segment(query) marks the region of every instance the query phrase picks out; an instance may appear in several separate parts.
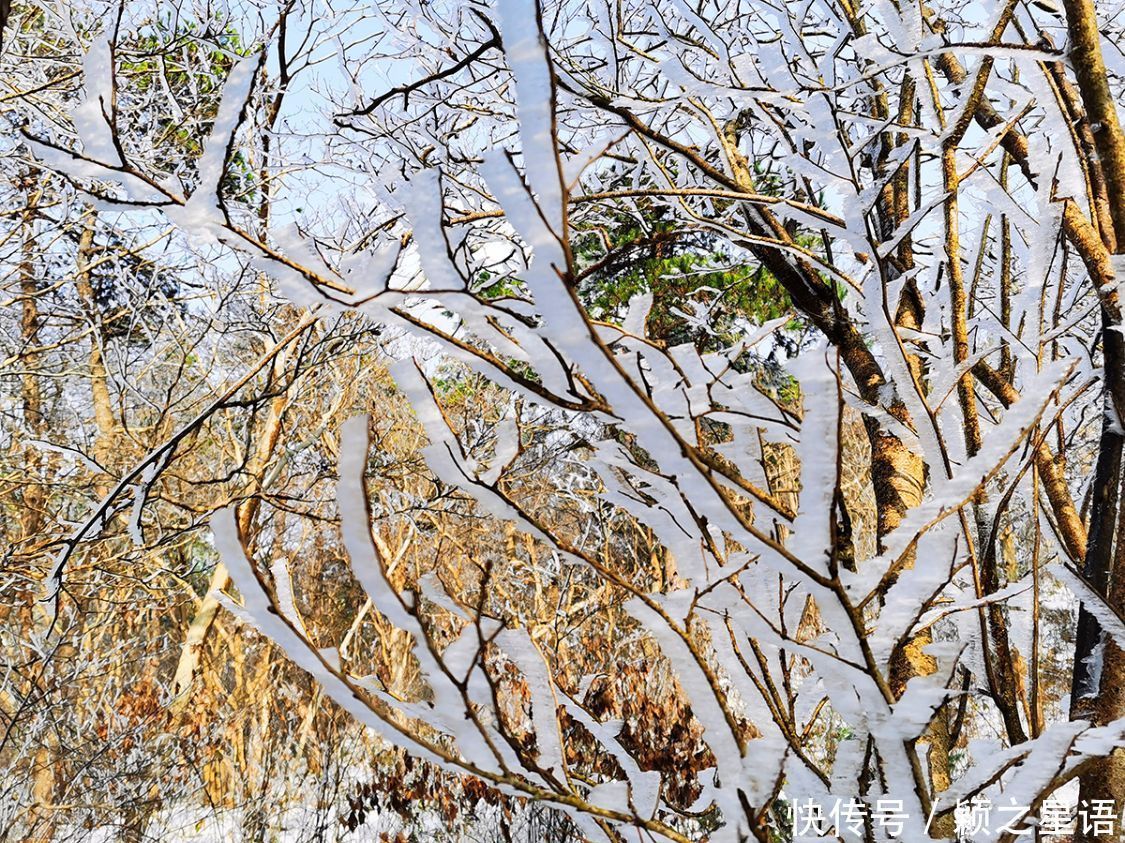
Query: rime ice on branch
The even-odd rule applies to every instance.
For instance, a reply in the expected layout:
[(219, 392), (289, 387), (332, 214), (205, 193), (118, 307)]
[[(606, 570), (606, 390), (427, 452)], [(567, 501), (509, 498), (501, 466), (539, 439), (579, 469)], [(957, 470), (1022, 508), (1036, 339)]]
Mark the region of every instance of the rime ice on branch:
[[(445, 413), (432, 364), (405, 359), (391, 370), (430, 438), (425, 456), (433, 476), (617, 596), (633, 628), (669, 665), (706, 745), (693, 775), (694, 805), (681, 804), (615, 721), (601, 721), (585, 678), (575, 686), (558, 660), (551, 624), (455, 599), (435, 579), (416, 590), (397, 590), (373, 535), (365, 476), (369, 422), (358, 417), (341, 431), (339, 514), (352, 569), (374, 609), (410, 638), (428, 693), (409, 700), (317, 649), (277, 571), (271, 581), (245, 553), (231, 512), (216, 517), (215, 539), (242, 599), (225, 605), (284, 648), (346, 711), (421, 758), (561, 809), (592, 839), (613, 840), (639, 826), (656, 838), (729, 840), (769, 838), (784, 799), (900, 800), (906, 840), (951, 836), (955, 805), (977, 797), (1035, 807), (1123, 744), (1125, 712), (1102, 707), (1069, 721), (1065, 700), (1045, 708), (1035, 652), (1043, 643), (1033, 596), (1065, 586), (1086, 604), (1101, 648), (1125, 649), (1125, 626), (1087, 547), (1084, 479), (1119, 428), (1122, 393), (1108, 364), (1121, 334), (1107, 189), (1083, 117), (1084, 81), (1063, 64), (1056, 19), (1022, 3), (963, 4), (963, 16), (913, 4), (631, 2), (587, 7), (502, 0), (492, 9), (437, 3), (402, 10), (418, 27), (394, 36), (412, 79), (376, 100), (334, 104), (339, 158), (313, 171), (327, 185), (378, 201), (361, 234), (294, 225), (269, 242), (249, 230), (223, 184), (253, 92), (254, 58), (235, 65), (200, 163), (199, 188), (183, 197), (117, 157), (105, 116), (107, 41), (98, 41), (86, 65), (87, 95), (74, 112), (81, 152), (36, 143), (44, 161), (80, 180), (117, 181), (119, 207), (161, 208), (189, 233), (246, 255), (296, 303), (359, 313), (426, 343), (511, 394), (491, 451), (474, 446)], [(567, 417), (588, 478), (581, 494), (649, 529), (671, 575), (658, 588), (627, 577), (598, 538), (562, 529), (517, 494), (531, 411)], [(695, 332), (686, 343), (650, 333), (661, 296), (657, 275), (619, 307), (595, 313), (591, 289), (639, 246), (657, 254), (678, 236), (695, 238), (695, 258), (747, 269), (741, 284), (773, 284), (783, 315), (761, 320), (748, 309), (719, 325), (724, 291), (700, 287), (669, 311)], [(373, 75), (351, 48), (339, 57), (353, 91), (367, 91)], [(541, 479), (569, 495), (575, 476), (562, 469)], [(439, 641), (429, 617), (439, 608), (454, 630)], [(502, 672), (517, 674), (523, 696), (512, 704)], [(669, 262), (660, 270), (682, 280), (692, 274)], [(449, 47), (432, 48), (427, 32), (441, 32)], [(857, 486), (874, 501), (864, 512)]]

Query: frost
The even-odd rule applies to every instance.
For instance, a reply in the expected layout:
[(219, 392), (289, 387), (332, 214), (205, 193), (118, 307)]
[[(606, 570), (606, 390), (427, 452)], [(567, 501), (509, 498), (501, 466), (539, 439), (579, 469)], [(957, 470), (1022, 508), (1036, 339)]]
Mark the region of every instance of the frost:
[(1112, 637), (1117, 646), (1125, 649), (1125, 622), (1087, 583), (1064, 563), (1060, 562), (1050, 567), (1050, 572), (1081, 600), (1086, 609), (1096, 618), (1102, 630)]
[(554, 87), (544, 41), (539, 30), (539, 19), (535, 3), (528, 0), (500, 0), (498, 7), (505, 54), (516, 82), (517, 105), (523, 153), (528, 181), (547, 217), (548, 224), (557, 237), (562, 232), (562, 176), (551, 129)]
[(115, 130), (112, 124), (113, 78), (113, 57), (109, 33), (105, 32), (95, 40), (88, 49), (83, 63), (84, 93), (83, 103), (71, 111), (71, 115), (81, 140), (84, 154), (91, 159), (113, 166), (123, 165), (115, 140)]
[[(199, 186), (187, 197), (122, 158), (111, 103), (122, 92), (108, 35), (96, 39), (84, 59), (84, 91), (71, 114), (82, 152), (46, 133), (30, 149), (104, 205), (168, 217), (185, 235), (171, 251), (203, 246), (216, 272), (264, 273), (310, 325), (329, 316), (384, 332), (390, 373), (424, 437), (425, 479), (491, 542), (471, 564), (522, 573), (475, 596), (434, 575), (391, 576), (407, 551), (390, 546), (366, 485), (370, 420), (362, 415), (342, 425), (335, 511), (360, 604), (341, 642), (317, 641), (316, 595), (294, 590), (301, 554), (287, 532), (267, 563), (251, 561), (230, 509), (214, 517), (215, 543), (241, 598), (221, 597), (231, 612), (269, 637), (362, 724), (451, 772), (480, 776), (507, 795), (549, 801), (592, 840), (630, 829), (657, 840), (701, 836), (612, 718), (565, 662), (570, 624), (613, 618), (595, 645), (642, 655), (658, 691), (689, 709), (692, 762), (710, 840), (739, 840), (785, 796), (901, 798), (908, 816), (903, 839), (923, 839), (932, 789), (926, 756), (943, 750), (934, 715), (965, 702), (965, 741), (951, 789), (934, 797), (941, 812), (974, 795), (1034, 802), (1123, 741), (1120, 721), (1096, 728), (1056, 718), (1037, 738), (1019, 744), (996, 715), (991, 624), (1002, 619), (1017, 675), (1037, 644), (1042, 659), (1058, 659), (1031, 616), (1032, 563), (1052, 572), (1039, 607), (1070, 611), (1057, 579), (1084, 603), (1106, 633), (1090, 664), (1098, 678), (1109, 642), (1125, 645), (1125, 622), (1074, 572), (1071, 528), (1080, 533), (1099, 412), (1120, 433), (1113, 403), (1099, 404), (1107, 381), (1098, 316), (1117, 281), (1092, 289), (1090, 242), (1074, 235), (1075, 213), (1089, 223), (1084, 161), (1050, 71), (1054, 53), (988, 42), (998, 4), (956, 17), (957, 51), (935, 26), (947, 10), (876, 0), (840, 10), (830, 3), (546, 6), (526, 0), (501, 0), (490, 9), (411, 3), (373, 16), (388, 32), (357, 40), (325, 19), (337, 68), (308, 88), (293, 87), (276, 134), (300, 151), (270, 167), (285, 193), (266, 232), (247, 230), (253, 202), (229, 189), (228, 169), (252, 117), (256, 78), (272, 84), (274, 44), (234, 64), (199, 162)], [(138, 547), (154, 538), (149, 505), (176, 443), (151, 451), (62, 546), (49, 581), (58, 599), (67, 558), (118, 517)], [(349, 673), (365, 621), (403, 640), (418, 695)], [(363, 99), (373, 74), (382, 88), (401, 71), (405, 93), (318, 127), (315, 108)], [(304, 350), (373, 364), (367, 346), (338, 348), (326, 319)], [(982, 55), (996, 63), (978, 114), (965, 112)], [(315, 441), (329, 438), (337, 413), (377, 397), (349, 392), (316, 426)], [(1008, 226), (1012, 282), (1000, 298), (1000, 224)], [(958, 195), (948, 196), (938, 160), (952, 142)], [(902, 668), (907, 644), (926, 645), (927, 670)], [(600, 762), (576, 757), (575, 723)], [(951, 295), (950, 266), (964, 270), (964, 296)], [(489, 382), (461, 404), (460, 379)], [(612, 673), (617, 650), (593, 653)], [(947, 64), (970, 57), (961, 82)], [(102, 471), (79, 453), (65, 464)], [(408, 541), (434, 537), (419, 520)], [(394, 509), (404, 521), (430, 505)], [(402, 63), (370, 74), (367, 61)], [(206, 412), (230, 409), (233, 391)]]
[(203, 242), (213, 242), (218, 236), (217, 230), (222, 226), (226, 214), (220, 191), (228, 160), (234, 148), (235, 136), (247, 108), (256, 72), (261, 60), (261, 56), (252, 56), (241, 59), (234, 65), (224, 86), (222, 100), (210, 133), (204, 145), (204, 152), (198, 162), (199, 185), (183, 206), (169, 206), (167, 213), (173, 222)]

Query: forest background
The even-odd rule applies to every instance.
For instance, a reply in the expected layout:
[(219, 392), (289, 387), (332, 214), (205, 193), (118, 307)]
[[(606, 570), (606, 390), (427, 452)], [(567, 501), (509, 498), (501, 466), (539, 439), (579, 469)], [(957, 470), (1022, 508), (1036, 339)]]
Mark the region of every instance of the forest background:
[[(952, 839), (1009, 840), (1056, 823), (1054, 839), (1093, 840), (1125, 831), (1125, 465), (1125, 350), (1118, 277), (1125, 234), (1125, 135), (1118, 120), (1125, 56), (1120, 3), (690, 0), (431, 2), (32, 3), (0, 8), (0, 302), (0, 840), (635, 840)], [(844, 800), (856, 813), (810, 825), (804, 807)]]

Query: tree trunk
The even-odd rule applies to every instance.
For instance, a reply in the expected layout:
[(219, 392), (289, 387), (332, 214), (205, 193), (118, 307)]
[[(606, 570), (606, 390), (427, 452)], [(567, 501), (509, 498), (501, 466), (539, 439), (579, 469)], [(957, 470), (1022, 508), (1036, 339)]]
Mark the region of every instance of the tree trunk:
[[(1119, 491), (1122, 486), (1122, 438), (1113, 428), (1112, 419), (1122, 419), (1125, 400), (1125, 346), (1119, 327), (1120, 312), (1108, 312), (1103, 298), (1102, 334), (1107, 414), (1099, 446), (1089, 540), (1083, 571), (1094, 587), (1120, 611), (1125, 590), (1125, 549), (1117, 538), (1123, 526), (1119, 516)], [(1106, 187), (1113, 230), (1102, 230), (1102, 238), (1108, 250), (1120, 255), (1125, 234), (1125, 141), (1101, 50), (1099, 26), (1093, 0), (1064, 0), (1071, 60), (1087, 122), (1092, 127), (1097, 160), (1087, 161), (1087, 168), (1098, 171)], [(1104, 636), (1094, 618), (1082, 607), (1079, 616), (1072, 685), (1071, 716), (1089, 719), (1099, 726), (1125, 715), (1125, 657), (1112, 641), (1104, 641), (1099, 676), (1090, 669), (1093, 655)], [(1119, 806), (1125, 803), (1125, 751), (1118, 749), (1101, 764), (1091, 765), (1080, 779), (1079, 800), (1109, 799)], [(1076, 832), (1076, 841), (1091, 840), (1081, 827)]]
[(96, 430), (93, 454), (94, 461), (109, 472), (100, 476), (95, 484), (95, 495), (100, 498), (105, 496), (109, 490), (108, 480), (114, 468), (112, 464), (118, 431), (118, 427), (108, 386), (108, 379), (104, 359), (101, 317), (94, 293), (90, 268), (94, 255), (94, 236), (96, 225), (96, 212), (91, 209), (87, 213), (79, 241), (77, 261), (77, 288), (91, 326), (90, 350), (88, 363), (92, 405)]
[[(180, 712), (190, 697), (189, 693), (198, 672), (204, 644), (219, 609), (219, 595), (230, 583), (229, 572), (220, 561), (213, 570), (208, 589), (189, 624), (181, 650), (173, 680), (173, 712)], [(263, 475), (280, 435), (282, 417), (288, 402), (288, 392), (273, 398), (261, 435), (257, 440), (257, 448), (246, 466), (251, 478), (246, 491), (247, 498), (238, 506), (237, 515), (240, 534), (248, 536), (260, 503), (257, 495)], [(284, 369), (288, 355), (283, 351), (275, 362), (274, 373), (279, 375)]]
[[(23, 241), (19, 275), (21, 307), (21, 360), (23, 371), (21, 378), (22, 406), (26, 435), (33, 440), (42, 439), (48, 428), (38, 370), (41, 363), (39, 348), (42, 318), (39, 309), (40, 282), (37, 276), (34, 227), (42, 191), (36, 188), (40, 175), (36, 169), (27, 174), (28, 197), (22, 220)], [(28, 559), (36, 558), (43, 543), (46, 518), (47, 460), (43, 459), (41, 447), (29, 441), (24, 450), (26, 478), (23, 484), (20, 535), (16, 545)], [(55, 832), (56, 765), (54, 741), (48, 724), (43, 727), (40, 743), (31, 766), (31, 805), (29, 824), (37, 838), (51, 840)], [(35, 623), (35, 595), (27, 591), (20, 614), (24, 640), (32, 640)], [(33, 663), (42, 656), (29, 652), (29, 661)], [(38, 688), (28, 687), (25, 693), (38, 694)]]

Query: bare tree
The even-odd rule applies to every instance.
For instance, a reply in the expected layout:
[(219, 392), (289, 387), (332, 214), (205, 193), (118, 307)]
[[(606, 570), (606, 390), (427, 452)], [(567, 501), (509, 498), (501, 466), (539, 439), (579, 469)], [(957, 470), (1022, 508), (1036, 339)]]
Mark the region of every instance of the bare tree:
[[(234, 60), (198, 158), (130, 129), (121, 108), (153, 109), (119, 71), (128, 15), (93, 43), (73, 121), (77, 138), (28, 130), (35, 166), (61, 172), (92, 199), (146, 218), (160, 211), (195, 249), (271, 276), (284, 296), (313, 315), (356, 313), (393, 332), (399, 359), (390, 370), (430, 440), (424, 453), (440, 499), (456, 495), (462, 515), (487, 517), (495, 551), (480, 558), (446, 549), (462, 574), (396, 578), (398, 551), (373, 525), (386, 515), (386, 492), (367, 480), (380, 456), (365, 415), (341, 426), (337, 504), (342, 545), (387, 658), (351, 660), (327, 630), (340, 615), (320, 600), (297, 598), (291, 581), (302, 547), (321, 540), (275, 516), (268, 564), (239, 502), (214, 516), (215, 545), (241, 599), (211, 594), (282, 648), (340, 707), (390, 742), (439, 768), (559, 809), (590, 839), (620, 839), (632, 828), (656, 840), (725, 839), (848, 830), (840, 816), (800, 833), (797, 808), (843, 798), (865, 839), (953, 837), (957, 806), (985, 801), (1026, 809), (973, 839), (1010, 839), (1028, 830), (1065, 785), (1080, 778), (1082, 799), (1125, 802), (1120, 519), (1123, 383), (1117, 249), (1125, 213), (1125, 142), (1116, 113), (1121, 81), (1105, 61), (1123, 35), (1087, 1), (1064, 2), (1063, 17), (1019, 0), (983, 4), (626, 2), (612, 6), (501, 0), (493, 6), (437, 3), (331, 11), (330, 5), (263, 10), (254, 52)], [(716, 321), (726, 290), (698, 287), (676, 309), (698, 341), (670, 344), (648, 331), (652, 289), (595, 319), (590, 295), (627, 250), (659, 242), (668, 230), (691, 233), (695, 267), (736, 267), (739, 284), (775, 282), (785, 316), (759, 323), (749, 311)], [(627, 689), (671, 722), (687, 711), (673, 768), (645, 755), (624, 703), (607, 703), (612, 652)], [(46, 589), (61, 607), (74, 550), (103, 528), (114, 489), (57, 555)], [(271, 137), (268, 169), (292, 165), (284, 184), (253, 188), (243, 152), (262, 136)], [(485, 379), (495, 417), (460, 415), (450, 382), (471, 383)], [(156, 473), (186, 434), (159, 442), (121, 482)], [(325, 62), (339, 68), (301, 89), (287, 68)], [(1050, 681), (1069, 637), (1075, 625), (1073, 667), (1065, 681)], [(424, 536), (435, 555), (462, 533), (448, 524)], [(1045, 606), (1069, 592), (1083, 609), (1049, 615)], [(284, 110), (296, 100), (320, 106), (319, 118)], [(254, 459), (269, 458), (269, 422)], [(596, 616), (599, 636), (575, 633)]]

